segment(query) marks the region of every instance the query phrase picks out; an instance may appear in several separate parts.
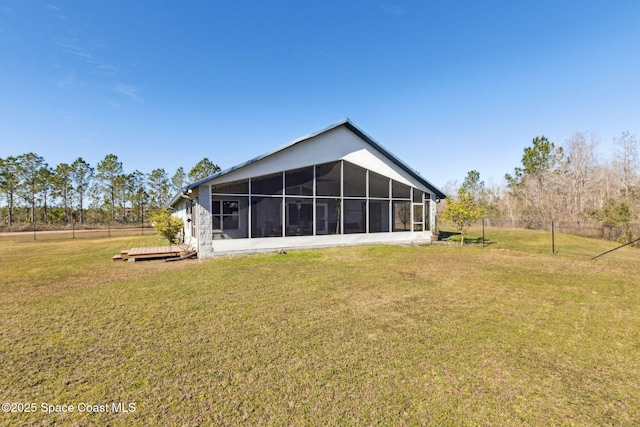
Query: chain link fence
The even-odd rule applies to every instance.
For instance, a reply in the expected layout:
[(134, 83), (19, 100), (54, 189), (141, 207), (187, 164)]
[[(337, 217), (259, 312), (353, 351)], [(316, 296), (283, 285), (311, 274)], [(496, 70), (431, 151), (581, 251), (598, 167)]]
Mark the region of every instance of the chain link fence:
[[(556, 254), (570, 257), (640, 262), (640, 223), (609, 224), (601, 222), (533, 221), (513, 221), (501, 219), (484, 218), (471, 228), (465, 239), (465, 243), (501, 248), (522, 250), (543, 253)], [(444, 233), (445, 237), (452, 241), (459, 241), (459, 237), (454, 233)]]
[(85, 225), (81, 226), (70, 225), (66, 227), (59, 227), (56, 229), (35, 229), (19, 231), (0, 232), (0, 242), (39, 241), (55, 240), (64, 239), (118, 237), (153, 234), (156, 233), (154, 228), (147, 224), (138, 227), (119, 225), (110, 226), (106, 225), (94, 226)]

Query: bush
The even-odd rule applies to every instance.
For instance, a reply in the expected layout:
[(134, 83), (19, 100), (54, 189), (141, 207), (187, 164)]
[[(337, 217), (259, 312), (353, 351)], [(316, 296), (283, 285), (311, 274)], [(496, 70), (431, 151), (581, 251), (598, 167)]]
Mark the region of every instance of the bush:
[(154, 228), (158, 233), (166, 238), (173, 243), (179, 243), (176, 238), (177, 234), (183, 229), (184, 223), (182, 219), (171, 215), (167, 210), (159, 210), (151, 214), (150, 219)]

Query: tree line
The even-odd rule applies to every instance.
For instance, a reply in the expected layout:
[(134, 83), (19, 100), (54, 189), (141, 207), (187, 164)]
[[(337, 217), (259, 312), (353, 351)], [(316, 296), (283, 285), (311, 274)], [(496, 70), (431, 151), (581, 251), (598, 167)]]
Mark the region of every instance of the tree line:
[(122, 163), (115, 154), (109, 154), (94, 167), (80, 156), (71, 163), (62, 163), (50, 167), (43, 157), (32, 152), (0, 159), (0, 206), (0, 229), (10, 230), (23, 228), (27, 225), (43, 227), (75, 224), (143, 223), (152, 211), (166, 207), (173, 196), (189, 182), (196, 181), (220, 171), (220, 167), (204, 157), (188, 173), (180, 166), (172, 176), (160, 167), (146, 174), (138, 170), (126, 172)]
[[(444, 189), (450, 196), (449, 201), (464, 199), (465, 205), (478, 206), (485, 217), (508, 222), (512, 225), (536, 228), (553, 220), (579, 222), (596, 221), (612, 225), (640, 222), (640, 162), (637, 137), (626, 132), (614, 140), (615, 151), (611, 157), (603, 158), (598, 153), (599, 140), (595, 134), (576, 132), (562, 145), (557, 145), (544, 136), (534, 137), (530, 145), (524, 148), (521, 163), (498, 184), (486, 185), (476, 170), (470, 171), (461, 186), (451, 181)], [(172, 176), (160, 167), (146, 174), (137, 170), (127, 173), (115, 154), (109, 154), (94, 167), (80, 157), (70, 164), (62, 163), (51, 168), (44, 158), (34, 153), (28, 153), (0, 159), (0, 229), (20, 228), (26, 225), (52, 226), (74, 224), (140, 223), (150, 212), (167, 206), (173, 196), (189, 182), (193, 182), (220, 171), (220, 167), (205, 157), (187, 173), (180, 166)]]
[(626, 225), (640, 221), (640, 162), (637, 137), (626, 132), (614, 140), (614, 151), (608, 159), (598, 154), (599, 140), (595, 134), (576, 132), (562, 145), (557, 145), (544, 136), (538, 136), (524, 149), (520, 165), (511, 173), (506, 174), (502, 183), (487, 186), (477, 171), (471, 170), (460, 186), (456, 182), (447, 184), (445, 192), (451, 195), (449, 201), (460, 202), (467, 209), (477, 207), (485, 217), (509, 223), (514, 226), (540, 228), (552, 221), (577, 223), (598, 222), (607, 226)]

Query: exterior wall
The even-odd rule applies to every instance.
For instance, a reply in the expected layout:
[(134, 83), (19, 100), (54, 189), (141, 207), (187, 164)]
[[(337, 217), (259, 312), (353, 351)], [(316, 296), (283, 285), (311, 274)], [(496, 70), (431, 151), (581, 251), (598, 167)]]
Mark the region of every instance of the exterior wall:
[[(197, 249), (199, 258), (205, 258), (214, 256), (212, 243), (213, 241), (213, 224), (211, 212), (211, 197), (210, 186), (204, 185), (199, 188), (197, 216), (198, 224), (198, 242)], [(242, 239), (243, 242), (246, 239)]]
[(436, 203), (435, 196), (431, 196), (431, 198), (426, 202), (429, 203), (429, 218), (426, 218), (426, 221), (428, 221), (430, 225), (429, 228), (432, 232), (435, 232), (436, 226), (437, 225), (436, 220), (437, 207)]
[(208, 257), (224, 255), (232, 253), (249, 253), (283, 249), (319, 248), (323, 247), (383, 243), (423, 243), (430, 240), (431, 231), (422, 232), (392, 232), (365, 234), (322, 235), (269, 238), (262, 238), (227, 240), (217, 240), (203, 253), (198, 252), (198, 257)]
[[(173, 211), (172, 215), (183, 220), (184, 226), (182, 232), (182, 241), (194, 247), (197, 247), (198, 241), (198, 212), (199, 208), (198, 197), (198, 189), (196, 189), (189, 195), (190, 199), (183, 198), (179, 203), (173, 206), (174, 211)], [(195, 229), (196, 234), (192, 233)]]
[[(172, 215), (182, 220), (185, 225), (185, 230), (187, 227), (186, 228), (187, 220), (187, 210), (186, 201), (180, 203), (176, 205), (174, 205), (174, 209)], [(187, 240), (190, 236), (188, 238), (186, 234), (183, 235), (184, 239), (185, 237), (185, 242), (188, 243)]]
[(338, 160), (345, 160), (408, 185), (416, 187), (424, 191), (429, 191), (406, 172), (390, 165), (387, 157), (362, 140), (356, 135), (344, 127), (339, 127), (311, 139), (303, 141), (263, 159), (256, 163), (229, 173), (215, 180), (218, 184), (279, 172), (286, 169), (290, 170), (313, 165), (331, 162)]

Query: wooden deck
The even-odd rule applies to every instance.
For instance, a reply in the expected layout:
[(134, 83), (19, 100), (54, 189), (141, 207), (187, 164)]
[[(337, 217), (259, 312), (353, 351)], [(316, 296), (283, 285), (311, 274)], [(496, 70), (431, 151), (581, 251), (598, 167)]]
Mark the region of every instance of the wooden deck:
[(160, 259), (171, 260), (186, 259), (194, 256), (198, 253), (191, 247), (184, 249), (176, 245), (171, 246), (152, 247), (132, 248), (128, 250), (123, 250), (119, 255), (115, 255), (111, 258), (114, 262), (119, 260), (133, 262), (140, 260)]

